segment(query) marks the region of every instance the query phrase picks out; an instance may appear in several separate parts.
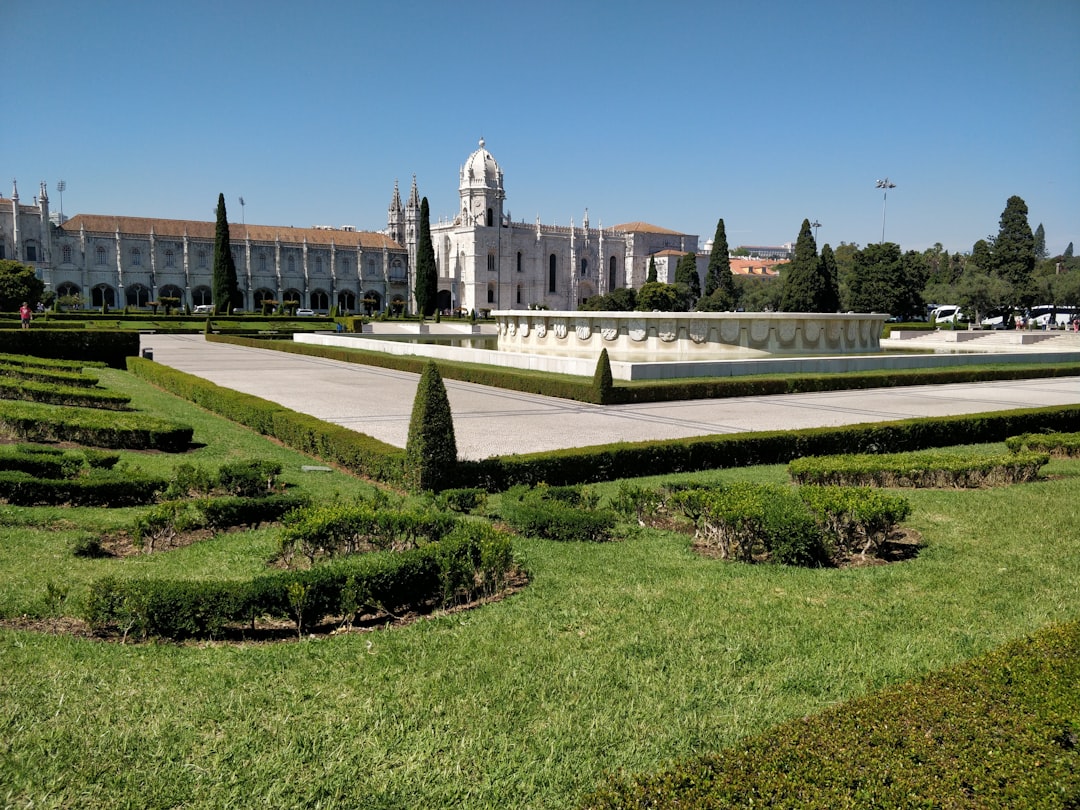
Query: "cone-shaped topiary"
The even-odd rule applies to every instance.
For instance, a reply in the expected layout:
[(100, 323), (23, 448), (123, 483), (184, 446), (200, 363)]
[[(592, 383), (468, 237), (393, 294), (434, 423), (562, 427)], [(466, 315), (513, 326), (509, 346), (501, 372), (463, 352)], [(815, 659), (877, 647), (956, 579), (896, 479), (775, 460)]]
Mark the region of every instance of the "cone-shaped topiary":
[(593, 385), (597, 404), (607, 404), (611, 401), (613, 390), (613, 378), (608, 354), (605, 347), (600, 354), (594, 374)]
[(428, 361), (421, 376), (413, 406), (405, 452), (405, 482), (412, 491), (438, 491), (450, 478), (457, 461), (457, 452), (451, 410), (443, 381), (434, 362)]

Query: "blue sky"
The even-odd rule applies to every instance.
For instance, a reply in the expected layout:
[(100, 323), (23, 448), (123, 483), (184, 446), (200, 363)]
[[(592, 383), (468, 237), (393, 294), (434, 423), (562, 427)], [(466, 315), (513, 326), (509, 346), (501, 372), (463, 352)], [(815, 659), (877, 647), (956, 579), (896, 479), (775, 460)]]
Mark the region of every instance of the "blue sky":
[(0, 40), (7, 62), (0, 129), (0, 193), (8, 197), (13, 177), (27, 203), (46, 180), (53, 209), (60, 208), (56, 182), (65, 179), (64, 212), (211, 220), (219, 191), (225, 194), (231, 220), (274, 225), (384, 227), (395, 178), (406, 195), (414, 173), (436, 221), (457, 211), (458, 170), (482, 137), (504, 171), (508, 209), (515, 220), (579, 224), (587, 207), (592, 227), (641, 220), (708, 238), (723, 217), (730, 245), (794, 241), (803, 219), (820, 220), (819, 243), (880, 241), (884, 200), (874, 181), (887, 177), (894, 183), (884, 213), (885, 239), (919, 251), (939, 242), (955, 253), (994, 232), (1009, 196), (1026, 200), (1032, 229), (1043, 223), (1052, 254), (1080, 238), (1080, 4), (1073, 0), (1008, 0), (764, 2), (749, 0), (640, 4), (553, 0), (544, 3), (330, 2), (0, 0)]

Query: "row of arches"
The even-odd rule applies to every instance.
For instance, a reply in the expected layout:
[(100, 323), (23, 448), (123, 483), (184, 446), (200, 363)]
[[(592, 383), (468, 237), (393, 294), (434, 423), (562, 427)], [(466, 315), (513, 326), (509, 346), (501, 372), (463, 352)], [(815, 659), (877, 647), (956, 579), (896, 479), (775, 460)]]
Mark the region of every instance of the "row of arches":
[[(88, 295), (84, 295), (82, 289), (71, 281), (58, 285), (56, 292), (60, 299), (80, 299), (92, 308), (125, 306), (139, 308), (147, 308), (153, 299), (150, 288), (137, 283), (123, 287), (123, 300), (119, 301), (117, 288), (105, 283), (100, 283), (89, 288)], [(306, 296), (298, 289), (290, 288), (279, 293), (268, 288), (259, 288), (252, 293), (251, 308), (260, 311), (264, 301), (282, 302), (287, 301), (297, 302), (299, 307), (328, 312), (331, 308), (331, 293), (321, 289), (313, 290)], [(384, 305), (384, 297), (380, 292), (373, 290), (365, 291), (360, 298), (353, 290), (339, 290), (334, 301), (340, 313), (361, 313), (368, 314), (380, 312)], [(212, 291), (209, 286), (201, 285), (191, 289), (189, 298), (177, 285), (164, 285), (158, 289), (158, 298), (174, 298), (180, 301), (180, 305), (200, 306), (213, 304)], [(403, 308), (405, 304), (404, 296), (394, 295), (389, 303), (394, 307)]]

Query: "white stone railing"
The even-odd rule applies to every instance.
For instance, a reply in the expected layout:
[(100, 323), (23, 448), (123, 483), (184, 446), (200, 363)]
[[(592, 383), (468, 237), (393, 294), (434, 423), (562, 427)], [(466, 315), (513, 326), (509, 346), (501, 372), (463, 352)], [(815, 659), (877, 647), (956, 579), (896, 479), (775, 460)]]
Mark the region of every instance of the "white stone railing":
[(491, 313), (498, 325), (498, 350), (566, 356), (594, 356), (607, 347), (610, 359), (647, 361), (730, 358), (739, 356), (843, 354), (877, 352), (886, 314), (837, 314), (738, 312), (711, 313), (551, 311), (545, 310), (499, 310)]

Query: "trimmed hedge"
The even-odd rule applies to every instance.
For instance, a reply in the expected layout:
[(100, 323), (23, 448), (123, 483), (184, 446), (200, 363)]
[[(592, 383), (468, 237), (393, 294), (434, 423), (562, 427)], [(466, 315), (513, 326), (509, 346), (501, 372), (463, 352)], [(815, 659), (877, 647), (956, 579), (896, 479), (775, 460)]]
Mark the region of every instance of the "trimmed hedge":
[(788, 470), (792, 480), (799, 484), (892, 487), (971, 488), (1008, 485), (1038, 479), (1040, 468), (1050, 460), (1047, 453), (1021, 452), (987, 456), (956, 455), (936, 452), (842, 455), (823, 457), (803, 457), (790, 462)]
[(119, 331), (67, 329), (32, 328), (22, 329), (0, 330), (0, 352), (6, 353), (59, 359), (101, 362), (113, 368), (124, 369), (126, 357), (139, 355), (140, 335), (134, 331)]
[(500, 517), (522, 535), (564, 542), (605, 542), (611, 540), (617, 520), (614, 510), (596, 508), (596, 501), (578, 487), (552, 487), (541, 486), (534, 488), (516, 487), (505, 493), (500, 502)]
[(36, 369), (82, 375), (83, 368), (100, 368), (106, 365), (103, 361), (84, 361), (41, 357), (29, 355), (0, 353), (0, 362), (6, 366), (16, 366), (28, 369)]
[(960, 665), (841, 704), (819, 714), (793, 720), (723, 751), (684, 761), (652, 774), (616, 775), (580, 803), (579, 810), (627, 810), (643, 808), (697, 809), (759, 807), (780, 810), (861, 810), (865, 808), (979, 808), (983, 810), (1067, 810), (1080, 804), (1080, 621), (1051, 627)]
[(94, 582), (85, 603), (84, 617), (94, 630), (133, 633), (142, 637), (186, 638), (219, 636), (228, 625), (248, 624), (263, 616), (293, 620), (299, 630), (316, 625), (329, 616), (340, 616), (345, 624), (362, 614), (419, 611), (493, 593), (502, 588), (513, 565), (510, 538), (483, 524), (467, 524), (437, 543), (404, 552), (380, 552), (343, 558), (305, 570), (268, 573), (245, 582), (190, 580), (134, 580), (109, 577)]
[(43, 367), (29, 364), (0, 362), (0, 374), (5, 378), (13, 380), (26, 380), (54, 385), (60, 385), (69, 387), (92, 388), (98, 384), (98, 379), (74, 369), (54, 367)]
[(0, 473), (0, 499), (16, 506), (59, 505), (118, 508), (153, 503), (168, 484), (165, 480), (142, 475), (120, 474), (110, 471), (99, 471), (91, 476), (67, 479), (36, 478), (24, 472), (6, 471)]
[(24, 378), (20, 380), (8, 376), (0, 377), (0, 399), (29, 401), (48, 404), (95, 408), (110, 410), (129, 410), (130, 396), (103, 389), (42, 382)]
[(1019, 453), (1024, 450), (1041, 452), (1045, 452), (1054, 457), (1075, 458), (1080, 456), (1080, 433), (1038, 433), (1011, 437), (1006, 440), (1007, 447), (1014, 453)]
[(168, 452), (183, 452), (187, 450), (193, 435), (192, 427), (173, 422), (154, 418), (135, 412), (106, 412), (96, 409), (45, 405), (39, 403), (0, 401), (0, 433), (31, 441), (46, 442), (67, 441), (88, 446), (118, 449), (150, 449)]

